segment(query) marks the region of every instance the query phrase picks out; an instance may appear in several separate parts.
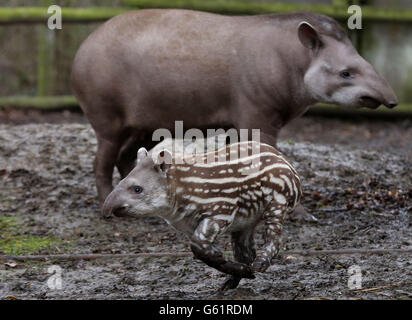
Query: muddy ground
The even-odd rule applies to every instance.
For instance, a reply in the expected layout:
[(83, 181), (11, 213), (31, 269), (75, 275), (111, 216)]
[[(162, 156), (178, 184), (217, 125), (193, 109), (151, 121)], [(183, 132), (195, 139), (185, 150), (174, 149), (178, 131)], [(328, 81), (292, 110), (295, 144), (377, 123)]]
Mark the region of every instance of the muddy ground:
[[(0, 216), (4, 221), (0, 235), (0, 252), (25, 254), (76, 253), (177, 252), (189, 250), (188, 241), (158, 218), (104, 221), (99, 218), (92, 167), (92, 162), (96, 147), (94, 132), (81, 115), (22, 116), (12, 117), (3, 113), (0, 117)], [(223, 275), (191, 257), (177, 258), (125, 259), (31, 262), (2, 261), (0, 265), (0, 298), (19, 299), (284, 299), (412, 299), (412, 254), (311, 256), (305, 257), (284, 254), (273, 261), (273, 265), (263, 274), (257, 274), (255, 280), (243, 280), (237, 289), (220, 294), (217, 290), (224, 280)], [(410, 119), (391, 121), (360, 119), (343, 120), (315, 117), (305, 117), (297, 120), (283, 130), (279, 147), (291, 160), (303, 179), (303, 205), (317, 218), (318, 222), (286, 221), (283, 250), (358, 248), (412, 248), (412, 123)], [(362, 269), (362, 291), (348, 289), (349, 268), (355, 264)], [(17, 249), (9, 245), (15, 237), (27, 236), (31, 239), (50, 239), (43, 245)], [(50, 289), (46, 283), (51, 275), (47, 272), (50, 265), (59, 265), (62, 271), (62, 289)], [(220, 245), (228, 251), (230, 247), (227, 237), (221, 239)], [(261, 229), (256, 237), (261, 243)], [(12, 224), (13, 230), (6, 229)]]

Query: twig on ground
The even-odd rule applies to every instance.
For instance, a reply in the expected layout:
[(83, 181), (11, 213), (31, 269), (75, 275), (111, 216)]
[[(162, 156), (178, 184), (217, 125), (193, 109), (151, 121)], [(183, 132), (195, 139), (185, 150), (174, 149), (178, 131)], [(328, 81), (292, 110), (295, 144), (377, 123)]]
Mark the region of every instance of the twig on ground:
[(408, 253), (412, 253), (412, 248), (395, 249), (363, 249), (349, 248), (351, 249), (319, 250), (306, 250), (286, 251), (281, 254), (308, 256), (306, 255), (339, 255), (360, 254), (372, 255), (375, 254), (389, 254)]
[(368, 292), (380, 290), (385, 289), (402, 286), (405, 285), (412, 284), (412, 283), (404, 282), (400, 283), (399, 283), (387, 285), (377, 287), (361, 289), (354, 290), (354, 292), (358, 293), (359, 292)]
[[(154, 252), (134, 253), (112, 254), (61, 254), (39, 255), (24, 255), (18, 256), (0, 255), (0, 260), (15, 260), (19, 261), (30, 260), (87, 260), (109, 258), (128, 258), (151, 257), (184, 257), (194, 255), (190, 252), (185, 251), (181, 252)], [(403, 249), (347, 249), (325, 250), (294, 250), (281, 252), (281, 255), (296, 255), (305, 256), (328, 255), (339, 255), (362, 254), (370, 255), (375, 254), (399, 254), (401, 253), (412, 254), (412, 248), (405, 248)]]

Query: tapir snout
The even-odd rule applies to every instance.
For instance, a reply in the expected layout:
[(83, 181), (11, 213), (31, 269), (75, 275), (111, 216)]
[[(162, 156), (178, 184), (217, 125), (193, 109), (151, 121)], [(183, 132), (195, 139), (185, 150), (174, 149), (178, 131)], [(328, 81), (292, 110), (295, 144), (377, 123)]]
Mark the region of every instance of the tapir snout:
[(393, 108), (397, 106), (398, 104), (398, 99), (395, 93), (391, 87), (387, 82), (386, 80), (382, 78), (383, 87), (382, 90), (382, 99), (381, 103), (387, 107), (389, 108)]
[(120, 195), (121, 193), (116, 187), (109, 195), (106, 199), (103, 205), (101, 212), (102, 217), (106, 219), (109, 219), (113, 217), (118, 217), (127, 216), (127, 209), (129, 206), (121, 200), (121, 196)]
[(389, 108), (395, 108), (398, 104), (398, 99), (395, 93), (391, 87), (385, 79), (376, 73), (370, 65), (372, 75), (370, 78), (366, 77), (367, 81), (364, 87), (367, 88), (367, 92), (361, 95), (359, 99), (359, 105), (365, 107), (375, 109), (379, 107), (380, 105), (384, 105)]

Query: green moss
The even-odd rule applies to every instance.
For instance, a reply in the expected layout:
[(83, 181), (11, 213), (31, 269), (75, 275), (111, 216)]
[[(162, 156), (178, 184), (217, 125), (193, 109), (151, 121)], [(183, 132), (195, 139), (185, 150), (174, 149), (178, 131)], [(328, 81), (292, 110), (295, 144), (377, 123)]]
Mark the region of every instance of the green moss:
[[(325, 14), (337, 18), (346, 18), (350, 15), (347, 12), (347, 5), (344, 5), (345, 0), (334, 0), (333, 5), (329, 4), (301, 3), (273, 2), (252, 1), (238, 0), (144, 0), (122, 0), (125, 5), (133, 6), (141, 9), (146, 8), (181, 8), (192, 9), (222, 13), (241, 14), (254, 14), (276, 12), (284, 12), (305, 10)], [(362, 6), (362, 14), (363, 19), (377, 20), (382, 21), (412, 21), (412, 10), (408, 9), (381, 8), (370, 6)]]
[(42, 96), (51, 95), (53, 92), (53, 69), (49, 66), (53, 65), (54, 51), (54, 45), (55, 35), (54, 31), (50, 30), (45, 26), (39, 25), (37, 28), (37, 37), (38, 35), (37, 43), (38, 47), (37, 64), (37, 95)]
[[(412, 101), (412, 93), (411, 86), (409, 85), (405, 85), (403, 88), (403, 96), (406, 102), (407, 101)], [(405, 82), (405, 84), (411, 84), (412, 82), (412, 68), (409, 68), (408, 71), (407, 75), (407, 79)]]
[(295, 143), (292, 139), (288, 139), (286, 142), (290, 145), (294, 145)]
[(96, 7), (92, 8), (63, 8), (62, 11), (63, 18), (63, 22), (66, 20), (78, 22), (76, 21), (98, 20), (105, 20), (129, 10), (131, 9), (126, 8), (113, 8)]
[(332, 0), (332, 4), (335, 6), (342, 7), (348, 7), (349, 1), (347, 0)]
[(14, 227), (16, 223), (17, 219), (13, 217), (4, 217), (0, 216), (0, 229), (2, 232), (9, 229), (14, 228)]
[(41, 250), (49, 248), (53, 245), (60, 244), (60, 240), (50, 237), (37, 236), (28, 234), (21, 234), (21, 224), (16, 218), (12, 217), (0, 217), (0, 252), (11, 255), (30, 254), (35, 253)]
[(308, 4), (298, 3), (274, 2), (227, 0), (209, 0), (207, 1), (201, 0), (129, 0), (123, 0), (123, 3), (127, 5), (136, 7), (140, 9), (147, 8), (181, 8), (232, 14), (254, 14), (276, 12), (286, 12), (300, 10), (304, 10), (317, 12), (339, 17), (346, 17), (347, 15), (346, 11), (328, 4)]
[[(345, 2), (341, 0), (334, 0), (333, 5), (329, 4), (317, 4), (277, 2), (247, 1), (243, 0), (137, 0), (122, 0), (124, 5), (139, 9), (150, 8), (180, 8), (191, 9), (222, 13), (235, 14), (254, 14), (276, 12), (285, 12), (301, 10), (311, 11), (326, 14), (336, 18), (348, 18), (347, 5), (341, 5)], [(75, 22), (98, 21), (105, 20), (131, 9), (118, 7), (115, 8), (105, 7), (75, 8), (67, 7), (62, 8), (63, 17), (63, 21), (70, 22)], [(0, 9), (0, 23), (17, 22), (43, 22), (47, 20), (49, 16), (46, 7), (4, 7)], [(412, 9), (383, 8), (371, 6), (362, 6), (363, 19), (381, 21), (391, 21), (408, 22), (412, 21)]]
[[(128, 10), (127, 8), (111, 8), (101, 7), (79, 8), (72, 8), (64, 7), (62, 11), (63, 22), (77, 22), (100, 21), (106, 20), (112, 17)], [(13, 8), (9, 7), (2, 7), (0, 10), (0, 23), (21, 22), (42, 22), (47, 21), (51, 14), (47, 13), (47, 7), (17, 7)]]
[(13, 236), (13, 237), (0, 240), (0, 251), (1, 251), (7, 254), (14, 255), (26, 254), (38, 252), (39, 250), (48, 248), (57, 241), (57, 239), (44, 237), (23, 235)]
[(360, 50), (363, 55), (367, 55), (371, 53), (372, 52), (376, 51), (378, 43), (374, 37), (373, 30), (373, 28), (369, 28), (367, 24), (362, 31), (362, 46)]
[(49, 96), (43, 97), (21, 96), (13, 96), (9, 97), (0, 97), (0, 107), (25, 108), (51, 109), (70, 108), (79, 106), (75, 97), (71, 96)]

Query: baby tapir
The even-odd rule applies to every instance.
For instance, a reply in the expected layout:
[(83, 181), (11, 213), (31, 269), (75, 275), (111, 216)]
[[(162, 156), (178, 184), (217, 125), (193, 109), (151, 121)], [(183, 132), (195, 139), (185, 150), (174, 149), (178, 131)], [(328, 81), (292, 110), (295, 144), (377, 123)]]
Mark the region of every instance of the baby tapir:
[[(177, 229), (185, 233), (191, 241), (191, 249), (196, 257), (217, 270), (230, 275), (221, 289), (236, 288), (241, 278), (254, 278), (254, 271), (263, 272), (269, 267), (271, 260), (279, 249), (283, 221), (286, 215), (292, 211), (299, 202), (301, 195), (300, 180), (297, 173), (281, 153), (271, 146), (251, 141), (246, 141), (225, 146), (211, 152), (182, 156), (176, 153), (172, 155), (166, 150), (161, 151), (157, 157), (148, 155), (146, 149), (142, 148), (138, 150), (138, 164), (131, 172), (110, 194), (104, 202), (103, 213), (105, 217), (129, 215), (137, 216), (150, 215), (159, 215)], [(228, 261), (214, 245), (216, 238), (226, 232), (231, 232), (235, 262)], [(265, 225), (265, 243), (262, 251), (256, 255), (253, 237), (255, 227), (262, 220)]]

